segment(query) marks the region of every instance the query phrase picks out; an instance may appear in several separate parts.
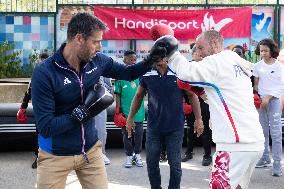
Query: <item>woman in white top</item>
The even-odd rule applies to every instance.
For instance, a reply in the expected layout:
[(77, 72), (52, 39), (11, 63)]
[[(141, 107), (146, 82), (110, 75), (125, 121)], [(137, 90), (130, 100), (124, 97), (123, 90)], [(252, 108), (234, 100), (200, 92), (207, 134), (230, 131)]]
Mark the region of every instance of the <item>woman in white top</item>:
[(265, 139), (265, 149), (261, 159), (260, 159), (256, 166), (257, 168), (270, 166), (271, 162), (269, 155), (269, 133), (270, 131), (272, 142), (272, 157), (274, 161), (273, 164), (273, 171), (272, 175), (278, 177), (282, 175), (281, 165), (282, 145), (282, 132), (281, 117), (282, 113), (281, 96), (283, 92), (284, 81), (283, 69), (283, 65), (276, 59), (279, 53), (279, 49), (273, 40), (269, 39), (262, 39), (258, 44), (255, 51), (256, 54), (261, 56), (262, 60), (257, 63), (253, 71), (253, 75), (255, 76), (254, 83), (254, 90), (257, 91), (261, 98), (261, 107), (258, 109), (260, 122), (262, 126)]

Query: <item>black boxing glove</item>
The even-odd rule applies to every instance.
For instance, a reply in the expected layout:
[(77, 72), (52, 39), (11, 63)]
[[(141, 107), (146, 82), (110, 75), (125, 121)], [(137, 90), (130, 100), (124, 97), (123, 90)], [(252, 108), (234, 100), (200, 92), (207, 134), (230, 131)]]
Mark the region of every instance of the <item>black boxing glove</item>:
[(91, 90), (88, 94), (85, 100), (85, 103), (88, 108), (89, 113), (91, 117), (93, 117), (97, 115), (107, 108), (108, 107), (114, 102), (114, 98), (110, 91), (104, 86), (100, 84), (96, 84), (94, 87), (94, 90)]
[(148, 67), (154, 67), (165, 57), (169, 57), (175, 52), (178, 50), (178, 43), (177, 39), (173, 36), (169, 35), (165, 35), (156, 40), (153, 47), (151, 48), (150, 53), (144, 60), (145, 65)]
[(100, 84), (96, 84), (92, 90), (87, 94), (84, 104), (80, 105), (73, 110), (71, 116), (72, 118), (80, 123), (83, 123), (89, 119), (95, 116), (104, 110), (111, 105), (114, 101), (113, 95), (103, 86)]
[(87, 109), (85, 105), (80, 105), (74, 109), (73, 110), (71, 114), (71, 118), (77, 122), (82, 123), (83, 123), (89, 119), (90, 117)]

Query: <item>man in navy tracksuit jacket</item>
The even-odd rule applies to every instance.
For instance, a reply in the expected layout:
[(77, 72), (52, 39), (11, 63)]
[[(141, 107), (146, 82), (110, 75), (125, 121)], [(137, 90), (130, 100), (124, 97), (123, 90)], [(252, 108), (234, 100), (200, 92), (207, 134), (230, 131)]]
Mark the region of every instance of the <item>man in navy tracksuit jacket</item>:
[(68, 26), (67, 36), (68, 40), (67, 44), (63, 44), (58, 51), (35, 69), (32, 78), (32, 91), (33, 107), (36, 119), (39, 136), (39, 153), (37, 179), (37, 185), (38, 189), (45, 188), (64, 188), (67, 176), (70, 171), (75, 170), (79, 180), (83, 188), (94, 188), (103, 189), (107, 188), (107, 181), (106, 172), (102, 157), (101, 146), (94, 123), (90, 119), (83, 123), (78, 122), (71, 117), (72, 111), (81, 104), (83, 104), (87, 94), (99, 80), (100, 76), (124, 80), (133, 80), (147, 72), (149, 66), (145, 61), (129, 66), (113, 61), (113, 59), (100, 53), (102, 36), (104, 31), (108, 28), (100, 20), (89, 14), (85, 13), (77, 13), (71, 20)]

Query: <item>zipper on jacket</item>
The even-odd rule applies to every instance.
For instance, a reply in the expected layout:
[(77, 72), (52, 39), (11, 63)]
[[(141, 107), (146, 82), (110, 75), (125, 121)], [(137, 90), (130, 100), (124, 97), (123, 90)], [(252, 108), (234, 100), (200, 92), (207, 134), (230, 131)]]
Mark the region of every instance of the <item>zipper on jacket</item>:
[[(81, 100), (82, 105), (84, 102), (84, 95), (83, 97), (84, 93), (83, 82), (83, 77), (81, 73), (81, 79), (79, 76), (76, 72), (68, 68), (61, 66), (56, 62), (55, 63), (56, 65), (61, 68), (66, 70), (70, 71), (75, 74), (76, 77), (79, 82), (80, 86)], [(89, 164), (89, 160), (86, 153), (84, 149), (85, 145), (85, 138), (84, 127), (83, 123), (81, 123), (82, 139), (82, 148), (81, 152), (87, 164), (88, 162)], [(86, 66), (86, 65), (82, 68), (84, 69)]]

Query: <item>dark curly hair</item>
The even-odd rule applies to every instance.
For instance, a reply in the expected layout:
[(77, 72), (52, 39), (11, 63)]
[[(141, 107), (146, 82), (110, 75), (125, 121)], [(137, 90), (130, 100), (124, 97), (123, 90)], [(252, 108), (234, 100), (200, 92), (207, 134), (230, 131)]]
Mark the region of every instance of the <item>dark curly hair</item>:
[(255, 54), (258, 55), (260, 55), (260, 45), (264, 45), (268, 47), (270, 49), (271, 57), (276, 58), (278, 57), (279, 53), (279, 49), (277, 45), (272, 39), (267, 38), (262, 40), (257, 44), (255, 51)]
[(39, 54), (39, 58), (42, 60), (44, 60), (48, 58), (49, 56), (47, 52), (43, 52)]
[(136, 52), (132, 50), (128, 50), (124, 52), (124, 56), (135, 55), (136, 55)]
[(245, 50), (243, 46), (239, 45), (235, 45), (232, 49), (232, 51), (236, 48), (237, 48), (241, 49), (243, 54), (245, 54), (246, 51)]
[(68, 25), (67, 32), (67, 40), (72, 40), (76, 35), (77, 34), (82, 34), (85, 39), (92, 35), (93, 32), (98, 31), (107, 31), (108, 29), (104, 22), (101, 21), (101, 20), (94, 16), (88, 13), (77, 13), (77, 14), (73, 16)]

